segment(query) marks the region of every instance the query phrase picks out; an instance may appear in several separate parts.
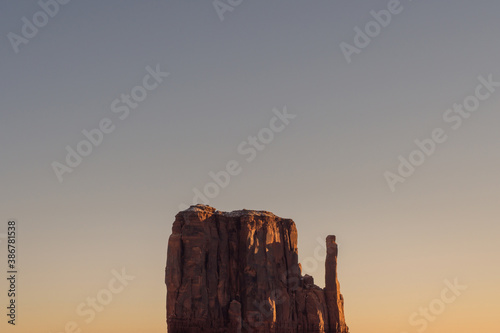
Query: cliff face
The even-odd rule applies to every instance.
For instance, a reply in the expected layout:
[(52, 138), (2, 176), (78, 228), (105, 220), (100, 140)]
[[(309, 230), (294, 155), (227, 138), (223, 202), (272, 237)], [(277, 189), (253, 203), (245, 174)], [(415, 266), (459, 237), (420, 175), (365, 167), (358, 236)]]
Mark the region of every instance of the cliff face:
[(312, 276), (302, 276), (298, 258), (296, 226), (292, 220), (280, 218), (268, 212), (243, 210), (231, 212), (220, 212), (209, 206), (197, 205), (177, 214), (169, 240), (166, 271), (168, 332), (323, 332), (348, 333), (343, 310), (343, 300), (337, 279), (337, 247), (334, 236), (327, 236), (326, 287), (322, 289), (315, 285)]

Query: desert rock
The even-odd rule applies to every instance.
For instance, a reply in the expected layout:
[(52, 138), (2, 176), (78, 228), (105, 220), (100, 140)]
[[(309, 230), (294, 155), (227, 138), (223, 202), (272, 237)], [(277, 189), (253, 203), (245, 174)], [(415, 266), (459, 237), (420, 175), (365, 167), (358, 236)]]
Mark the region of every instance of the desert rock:
[(196, 205), (176, 215), (168, 245), (167, 263), (165, 280), (167, 288), (167, 315), (168, 333), (191, 332), (321, 332), (348, 333), (344, 317), (343, 302), (337, 277), (337, 246), (334, 235), (326, 238), (326, 285), (324, 289), (314, 285), (313, 276), (302, 276), (298, 261), (297, 230), (294, 222), (290, 219), (280, 218), (269, 212), (263, 211), (242, 210), (230, 212), (221, 212), (209, 206)]

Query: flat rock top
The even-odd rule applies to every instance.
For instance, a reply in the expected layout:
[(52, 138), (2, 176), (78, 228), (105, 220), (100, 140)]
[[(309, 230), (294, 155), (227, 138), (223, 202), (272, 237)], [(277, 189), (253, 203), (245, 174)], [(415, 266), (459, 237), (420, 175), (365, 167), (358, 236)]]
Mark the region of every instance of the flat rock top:
[(188, 209), (187, 209), (182, 212), (206, 213), (218, 214), (223, 216), (230, 217), (253, 216), (257, 216), (278, 217), (272, 213), (267, 211), (251, 210), (244, 209), (242, 210), (237, 210), (229, 212), (218, 211), (213, 207), (206, 205), (200, 204), (190, 206)]

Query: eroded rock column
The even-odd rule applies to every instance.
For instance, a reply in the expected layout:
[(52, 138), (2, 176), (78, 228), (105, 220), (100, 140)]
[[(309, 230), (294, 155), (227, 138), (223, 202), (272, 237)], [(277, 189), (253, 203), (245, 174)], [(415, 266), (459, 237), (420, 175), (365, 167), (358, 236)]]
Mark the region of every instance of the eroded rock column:
[(338, 247), (336, 242), (336, 238), (333, 234), (326, 237), (326, 247), (327, 251), (325, 263), (325, 294), (327, 302), (329, 315), (330, 331), (337, 333), (348, 333), (348, 328), (345, 322), (343, 297), (340, 293), (340, 287), (337, 275), (337, 263)]

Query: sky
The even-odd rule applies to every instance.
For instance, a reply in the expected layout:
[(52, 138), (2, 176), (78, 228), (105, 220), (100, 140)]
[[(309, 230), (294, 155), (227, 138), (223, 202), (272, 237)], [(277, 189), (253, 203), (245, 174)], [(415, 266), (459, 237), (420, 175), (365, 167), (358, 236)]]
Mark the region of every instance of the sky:
[[(437, 2), (415, 0), (327, 1), (162, 1), (154, 0), (42, 1), (5, 1), (0, 4), (0, 171), (0, 267), (7, 276), (7, 221), (17, 220), (17, 313), (15, 329), (2, 312), (1, 332), (30, 332), (149, 333), (166, 331), (164, 274), (167, 241), (176, 212), (194, 202), (206, 203), (223, 211), (242, 209), (267, 210), (296, 222), (299, 235), (299, 259), (305, 273), (313, 275), (317, 284), (324, 286), (323, 244), (327, 235), (336, 234), (339, 247), (339, 277), (345, 300), (346, 319), (352, 333), (447, 333), (498, 332), (500, 256), (499, 196), (500, 89), (498, 0), (445, 0)], [(7, 312), (7, 280), (2, 277), (0, 297), (3, 312)]]

